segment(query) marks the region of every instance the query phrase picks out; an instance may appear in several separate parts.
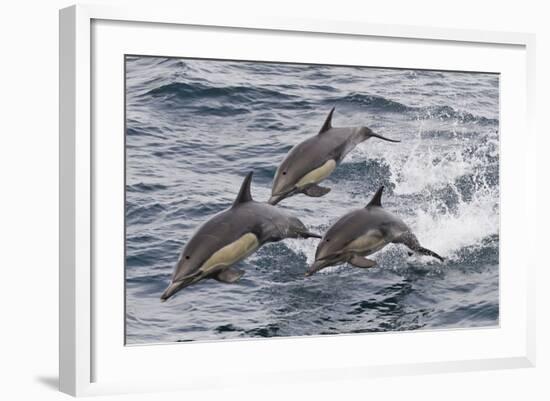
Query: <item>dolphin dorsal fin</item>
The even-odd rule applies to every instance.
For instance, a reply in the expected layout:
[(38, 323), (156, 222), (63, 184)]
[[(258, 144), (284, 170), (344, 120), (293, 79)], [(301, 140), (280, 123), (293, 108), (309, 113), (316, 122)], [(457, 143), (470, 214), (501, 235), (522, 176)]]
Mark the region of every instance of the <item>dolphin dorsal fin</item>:
[(329, 113), (323, 125), (320, 130), (318, 135), (319, 135), (331, 129), (332, 127), (332, 116), (335, 109), (335, 107), (333, 107)]
[(384, 189), (384, 186), (381, 186), (370, 201), (367, 205), (367, 207), (372, 206), (377, 206), (382, 207), (381, 203), (381, 199), (382, 193)]
[(239, 204), (251, 201), (253, 200), (251, 194), (250, 186), (253, 173), (254, 172), (249, 172), (245, 178), (242, 184), (239, 192), (233, 204), (233, 206), (237, 206)]

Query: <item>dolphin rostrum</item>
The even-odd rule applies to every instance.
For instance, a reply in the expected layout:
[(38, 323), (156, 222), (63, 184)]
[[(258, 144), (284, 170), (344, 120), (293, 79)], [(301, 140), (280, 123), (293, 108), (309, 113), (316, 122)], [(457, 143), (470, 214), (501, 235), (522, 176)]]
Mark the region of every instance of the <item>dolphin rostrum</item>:
[(402, 244), (419, 254), (431, 256), (443, 261), (444, 259), (434, 252), (421, 246), (417, 238), (406, 224), (398, 217), (384, 209), (381, 204), (381, 198), (384, 187), (381, 186), (366, 207), (349, 212), (333, 224), (322, 238), (318, 245), (315, 256), (315, 261), (309, 267), (305, 275), (308, 276), (326, 267), (346, 263), (359, 268), (369, 268), (375, 266), (376, 262), (364, 257), (374, 253), (391, 243)]
[(301, 193), (314, 197), (320, 197), (329, 192), (330, 188), (321, 187), (317, 184), (328, 177), (345, 157), (350, 152), (359, 144), (371, 137), (375, 137), (391, 142), (400, 142), (400, 141), (387, 138), (375, 133), (367, 127), (332, 127), (333, 106), (318, 134), (305, 140), (292, 148), (276, 171), (272, 187), (272, 193), (268, 203), (274, 205), (286, 198)]
[(321, 238), (320, 235), (309, 232), (302, 222), (297, 218), (288, 214), (277, 207), (264, 203), (257, 202), (252, 199), (250, 188), (252, 173), (251, 171), (243, 181), (239, 194), (231, 207), (215, 215), (202, 225), (185, 246), (176, 265), (170, 284), (161, 296), (161, 300), (166, 300), (182, 289), (205, 278), (212, 278), (225, 283), (234, 283), (245, 273), (233, 265), (249, 256), (265, 243), (278, 241), (287, 238)]

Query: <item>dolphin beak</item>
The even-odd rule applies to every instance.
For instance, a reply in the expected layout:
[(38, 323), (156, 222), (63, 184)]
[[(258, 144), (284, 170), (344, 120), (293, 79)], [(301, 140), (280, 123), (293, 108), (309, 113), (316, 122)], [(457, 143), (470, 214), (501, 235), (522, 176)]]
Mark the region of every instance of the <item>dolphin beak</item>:
[(164, 302), (170, 298), (176, 293), (182, 289), (197, 281), (198, 281), (198, 279), (194, 277), (189, 277), (175, 282), (171, 282), (164, 292), (163, 293), (160, 298), (162, 303), (163, 302)]
[(267, 203), (273, 205), (275, 205), (283, 199), (280, 195), (272, 195), (269, 199)]
[(321, 270), (325, 267), (327, 266), (326, 262), (322, 260), (315, 260), (308, 268), (308, 269), (305, 274), (305, 277), (308, 277)]
[(165, 302), (167, 300), (177, 292), (181, 287), (182, 282), (171, 282), (160, 297), (161, 301), (161, 302)]
[(289, 193), (284, 193), (282, 194), (276, 194), (271, 196), (268, 201), (269, 204), (274, 205), (278, 204), (281, 201), (286, 198), (291, 194)]
[(294, 195), (294, 194), (298, 193), (298, 188), (294, 188), (290, 190), (285, 192), (281, 192), (277, 194), (272, 194), (272, 195), (268, 201), (269, 204), (274, 205), (275, 205), (284, 199)]

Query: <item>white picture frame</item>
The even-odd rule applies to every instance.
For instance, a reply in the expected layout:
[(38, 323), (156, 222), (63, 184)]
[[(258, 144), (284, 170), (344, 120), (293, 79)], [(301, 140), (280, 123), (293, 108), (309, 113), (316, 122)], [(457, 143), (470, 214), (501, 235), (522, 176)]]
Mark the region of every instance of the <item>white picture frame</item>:
[[(407, 26), (377, 25), (360, 22), (302, 20), (256, 16), (188, 15), (182, 10), (169, 10), (152, 7), (113, 8), (106, 6), (79, 5), (60, 10), (60, 328), (60, 390), (74, 396), (141, 391), (159, 391), (240, 385), (235, 378), (244, 376), (258, 384), (313, 380), (363, 377), (535, 366), (534, 275), (536, 261), (533, 246), (513, 232), (534, 229), (536, 211), (529, 200), (535, 198), (535, 133), (533, 128), (534, 98), (534, 34), (492, 32)], [(116, 133), (122, 122), (117, 115), (104, 117), (103, 108), (121, 112), (120, 82), (113, 82), (112, 104), (97, 103), (110, 79), (120, 79), (104, 73), (124, 53), (188, 56), (207, 56), (211, 32), (230, 35), (233, 46), (216, 54), (220, 59), (231, 50), (234, 58), (250, 56), (249, 37), (260, 34), (263, 41), (275, 44), (288, 38), (319, 41), (372, 41), (390, 46), (403, 42), (428, 55), (436, 50), (444, 57), (428, 57), (423, 61), (399, 61), (405, 54), (385, 54), (378, 65), (388, 67), (409, 66), (472, 71), (482, 63), (475, 55), (492, 59), (484, 61), (491, 71), (503, 73), (501, 142), (502, 226), (501, 262), (515, 265), (517, 269), (505, 268), (501, 289), (502, 321), (497, 329), (461, 330), (263, 340), (125, 347), (116, 318), (123, 300), (119, 274), (124, 265), (119, 253), (101, 250), (101, 243), (107, 222), (117, 234), (121, 228), (120, 214), (110, 216), (106, 211), (112, 200), (120, 207), (119, 198), (105, 198), (103, 185), (112, 186), (119, 195), (121, 167), (118, 150), (124, 135), (95, 138), (93, 131), (115, 121), (112, 130)], [(168, 35), (185, 35), (185, 29), (192, 29), (202, 43), (192, 53), (172, 54), (175, 44), (158, 39)], [(183, 351), (194, 368), (173, 373), (169, 362), (160, 367), (158, 361), (168, 361), (168, 355)], [(366, 350), (370, 348), (368, 359), (359, 351), (342, 356), (342, 349)], [(454, 64), (452, 58), (461, 53), (474, 55)], [(214, 366), (201, 362), (215, 356), (221, 360)], [(106, 168), (115, 172), (112, 181), (104, 180)], [(429, 346), (435, 348), (419, 354), (410, 350)], [(351, 47), (344, 46), (342, 57), (352, 57)], [(390, 345), (394, 353), (374, 352)], [(114, 150), (108, 152), (105, 141), (112, 139)], [(504, 245), (521, 242), (525, 245), (512, 249)], [(266, 58), (258, 49), (253, 59)], [(115, 267), (105, 274), (102, 269), (108, 264)], [(445, 344), (457, 344), (454, 348), (443, 351)], [(511, 153), (515, 153), (517, 164), (512, 166)], [(108, 313), (106, 303), (113, 305), (113, 314)], [(236, 366), (225, 362), (240, 359)], [(511, 132), (521, 132), (518, 139)]]

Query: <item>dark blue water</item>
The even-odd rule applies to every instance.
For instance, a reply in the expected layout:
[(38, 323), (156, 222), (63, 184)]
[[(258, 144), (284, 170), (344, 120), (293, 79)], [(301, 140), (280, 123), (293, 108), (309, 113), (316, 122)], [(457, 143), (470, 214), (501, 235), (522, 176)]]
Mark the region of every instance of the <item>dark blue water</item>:
[[(126, 61), (127, 163), (126, 210), (127, 344), (280, 336), (291, 336), (441, 328), (462, 328), (498, 325), (499, 312), (499, 137), (498, 133), (499, 99), (498, 76), (491, 74), (196, 60), (150, 57), (128, 57)], [(255, 200), (268, 200), (274, 171), (292, 146), (317, 133), (331, 107), (336, 105), (333, 126), (368, 126), (380, 134), (403, 141), (399, 145), (372, 139), (358, 146), (323, 184), (333, 189), (325, 197), (315, 199), (300, 195), (283, 201), (280, 206), (300, 218), (313, 231), (323, 232), (345, 212), (364, 206), (381, 183), (387, 187), (383, 200), (385, 207), (403, 218), (411, 226), (423, 245), (448, 258), (444, 264), (427, 257), (408, 256), (405, 249), (392, 244), (373, 256), (379, 266), (367, 271), (346, 266), (332, 267), (305, 279), (306, 265), (312, 262), (317, 240), (288, 240), (264, 246), (238, 266), (247, 272), (238, 284), (226, 285), (210, 279), (185, 289), (164, 304), (158, 299), (168, 283), (182, 247), (200, 224), (232, 203), (246, 172), (254, 170), (252, 193)]]

